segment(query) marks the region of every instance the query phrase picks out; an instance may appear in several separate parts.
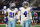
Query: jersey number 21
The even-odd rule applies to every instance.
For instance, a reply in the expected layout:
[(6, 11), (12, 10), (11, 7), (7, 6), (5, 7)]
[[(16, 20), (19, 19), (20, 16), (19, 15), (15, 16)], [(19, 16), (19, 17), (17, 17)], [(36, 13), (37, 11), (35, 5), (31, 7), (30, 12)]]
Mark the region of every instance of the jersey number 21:
[(14, 18), (14, 13), (10, 12), (9, 15), (9, 17)]

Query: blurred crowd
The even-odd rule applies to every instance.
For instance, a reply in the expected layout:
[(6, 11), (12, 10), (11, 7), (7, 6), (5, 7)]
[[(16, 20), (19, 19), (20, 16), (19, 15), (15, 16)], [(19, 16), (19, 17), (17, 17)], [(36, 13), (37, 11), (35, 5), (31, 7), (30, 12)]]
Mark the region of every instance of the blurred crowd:
[[(14, 1), (16, 3), (16, 6), (17, 8), (22, 7), (22, 3), (23, 1), (28, 1), (30, 5), (31, 3), (33, 3), (32, 5), (34, 6), (40, 6), (40, 0), (36, 0), (36, 1), (35, 0), (0, 0), (0, 10), (3, 8), (3, 6), (7, 6), (7, 9), (12, 1)], [(33, 3), (35, 1), (36, 2), (37, 1), (37, 3)], [(39, 5), (37, 5), (38, 3)], [(39, 8), (40, 8), (40, 7)]]
[[(2, 10), (3, 6), (7, 6), (7, 9), (9, 7), (10, 3), (10, 2), (14, 1), (16, 4), (17, 8), (19, 8), (20, 7), (22, 2), (24, 1), (22, 0), (0, 0), (0, 10), (1, 8)], [(20, 1), (21, 1), (21, 2), (20, 3)]]

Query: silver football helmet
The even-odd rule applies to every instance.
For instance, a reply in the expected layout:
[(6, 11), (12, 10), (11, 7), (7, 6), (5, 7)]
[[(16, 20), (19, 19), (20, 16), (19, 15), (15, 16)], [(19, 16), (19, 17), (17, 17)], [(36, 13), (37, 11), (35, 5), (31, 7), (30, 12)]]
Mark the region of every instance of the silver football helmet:
[(6, 9), (8, 7), (4, 6), (3, 9)]
[(15, 3), (11, 3), (10, 5), (10, 9), (14, 9), (16, 5)]
[(30, 4), (26, 1), (24, 1), (23, 4), (24, 7), (28, 7), (29, 5)]

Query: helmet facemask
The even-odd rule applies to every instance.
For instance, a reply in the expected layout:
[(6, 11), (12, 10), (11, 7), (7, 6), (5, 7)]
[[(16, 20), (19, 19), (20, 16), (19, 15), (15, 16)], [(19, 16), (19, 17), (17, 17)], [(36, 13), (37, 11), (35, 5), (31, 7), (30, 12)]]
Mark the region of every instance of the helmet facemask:
[(15, 7), (11, 7), (11, 10), (14, 10)]
[(26, 3), (25, 2), (24, 7), (27, 7), (29, 5)]

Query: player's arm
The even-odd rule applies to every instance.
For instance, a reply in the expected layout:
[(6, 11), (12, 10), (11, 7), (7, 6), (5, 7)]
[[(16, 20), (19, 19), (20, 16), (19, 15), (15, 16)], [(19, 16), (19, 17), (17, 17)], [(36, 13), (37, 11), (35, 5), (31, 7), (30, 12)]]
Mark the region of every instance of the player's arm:
[(6, 12), (5, 17), (7, 17), (8, 13), (9, 12)]
[(6, 12), (5, 17), (9, 16), (8, 15), (9, 7)]
[(3, 15), (4, 12), (3, 9), (2, 11), (1, 9)]
[(20, 11), (18, 11), (17, 18), (17, 23), (20, 24)]
[(29, 14), (31, 21), (32, 19), (32, 15), (30, 11)]
[(30, 19), (32, 20), (32, 7), (30, 7), (29, 12)]
[(18, 18), (20, 19), (21, 14), (21, 10), (19, 8), (18, 13)]
[(17, 11), (15, 15), (18, 15), (18, 11)]
[(33, 25), (32, 14), (30, 10), (29, 14), (30, 18), (32, 23), (31, 23), (33, 27)]
[(32, 14), (32, 10), (30, 10), (30, 18), (32, 23), (32, 27), (33, 25)]
[(20, 15), (21, 15), (19, 10), (17, 14), (17, 19), (20, 19)]
[(20, 12), (17, 8), (16, 11), (17, 9), (16, 14), (16, 16), (19, 21), (20, 18)]
[(17, 22), (19, 25), (20, 20), (19, 22), (20, 18), (20, 14), (21, 16), (19, 9), (16, 14), (17, 14)]

